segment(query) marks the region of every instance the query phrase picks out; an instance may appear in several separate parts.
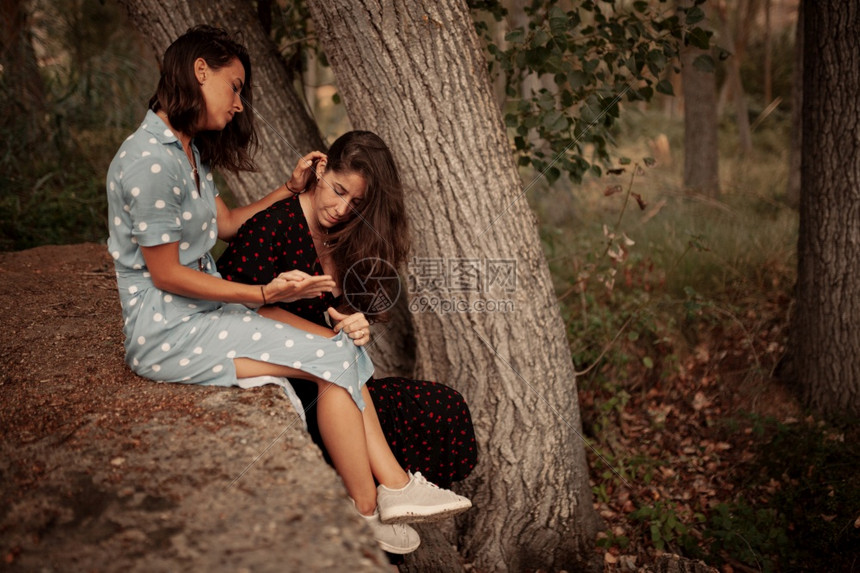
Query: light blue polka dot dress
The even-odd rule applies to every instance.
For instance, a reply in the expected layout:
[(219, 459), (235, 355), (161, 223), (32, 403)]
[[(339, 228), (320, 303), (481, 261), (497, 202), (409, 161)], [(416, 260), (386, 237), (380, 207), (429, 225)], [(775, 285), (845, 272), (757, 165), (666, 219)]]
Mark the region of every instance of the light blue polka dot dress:
[(333, 338), (317, 336), (261, 316), (243, 305), (193, 299), (166, 292), (154, 287), (140, 247), (178, 242), (180, 264), (219, 277), (210, 251), (217, 239), (216, 202), (217, 191), (209, 167), (200, 163), (196, 146), (191, 145), (199, 167), (199, 191), (180, 141), (154, 112), (148, 111), (143, 123), (122, 145), (111, 163), (106, 180), (110, 234), (107, 246), (114, 260), (124, 321), (126, 361), (137, 374), (157, 381), (226, 386), (238, 385), (233, 359), (243, 357), (294, 367), (346, 388), (360, 409), (365, 408), (360, 389), (373, 373), (373, 366), (364, 349), (357, 346), (342, 332)]

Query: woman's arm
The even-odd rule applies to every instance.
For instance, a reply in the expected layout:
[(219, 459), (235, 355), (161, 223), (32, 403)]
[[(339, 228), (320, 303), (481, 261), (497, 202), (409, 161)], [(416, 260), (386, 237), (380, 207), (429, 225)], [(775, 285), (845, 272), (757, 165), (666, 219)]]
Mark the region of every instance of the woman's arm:
[(216, 197), (218, 238), (225, 241), (231, 240), (248, 218), (277, 202), (287, 198), (292, 195), (286, 183), (259, 200), (244, 206), (230, 209), (220, 197)]
[(140, 247), (154, 285), (161, 290), (181, 296), (198, 299), (259, 305), (277, 302), (288, 302), (302, 298), (318, 296), (324, 292), (330, 292), (335, 282), (327, 275), (313, 276), (297, 271), (282, 273), (265, 285), (250, 285), (228, 281), (180, 264), (178, 243), (174, 242), (150, 247)]
[(218, 236), (221, 240), (228, 241), (232, 239), (248, 218), (281, 200), (288, 198), (294, 194), (301, 193), (307, 185), (311, 175), (314, 161), (326, 158), (322, 152), (314, 151), (301, 158), (291, 175), (290, 180), (259, 200), (244, 206), (238, 207), (230, 210), (221, 198), (216, 196)]
[(259, 286), (248, 285), (226, 281), (215, 276), (186, 267), (180, 263), (178, 243), (167, 243), (159, 246), (140, 247), (154, 285), (161, 290), (185, 297), (226, 302), (262, 304), (263, 295)]

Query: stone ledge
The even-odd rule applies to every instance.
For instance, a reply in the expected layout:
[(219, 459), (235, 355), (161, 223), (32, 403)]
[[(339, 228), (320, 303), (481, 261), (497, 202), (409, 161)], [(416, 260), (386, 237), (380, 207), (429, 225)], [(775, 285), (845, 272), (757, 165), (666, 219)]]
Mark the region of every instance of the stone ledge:
[(0, 340), (4, 349), (0, 363), (0, 430), (4, 436), (0, 450), (0, 545), (4, 568), (13, 571), (175, 571), (186, 570), (275, 571), (315, 571), (342, 568), (358, 571), (390, 570), (387, 561), (360, 520), (351, 511), (342, 483), (307, 436), (281, 389), (271, 386), (249, 390), (158, 384), (136, 377), (122, 362), (121, 322), (111, 263), (101, 245), (75, 245), (0, 254)]

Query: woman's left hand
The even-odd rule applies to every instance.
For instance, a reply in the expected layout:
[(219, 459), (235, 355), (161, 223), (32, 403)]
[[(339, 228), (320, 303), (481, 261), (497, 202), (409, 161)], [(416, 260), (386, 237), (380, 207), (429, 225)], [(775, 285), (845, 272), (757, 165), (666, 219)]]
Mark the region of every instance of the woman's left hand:
[(333, 308), (329, 308), (328, 313), (330, 317), (334, 322), (333, 329), (336, 333), (342, 331), (346, 333), (351, 338), (355, 345), (360, 346), (367, 344), (370, 339), (370, 325), (363, 313), (358, 313), (347, 315), (339, 312)]
[(313, 276), (296, 269), (278, 274), (270, 283), (261, 286), (265, 304), (280, 302), (291, 302), (305, 298), (315, 298), (326, 292), (331, 292), (336, 284), (330, 275)]
[(327, 157), (324, 153), (318, 151), (314, 151), (299, 159), (295, 167), (287, 184), (287, 190), (293, 193), (301, 193), (306, 189), (313, 175), (319, 176), (319, 174), (315, 174), (313, 168), (316, 163), (318, 169), (324, 168)]

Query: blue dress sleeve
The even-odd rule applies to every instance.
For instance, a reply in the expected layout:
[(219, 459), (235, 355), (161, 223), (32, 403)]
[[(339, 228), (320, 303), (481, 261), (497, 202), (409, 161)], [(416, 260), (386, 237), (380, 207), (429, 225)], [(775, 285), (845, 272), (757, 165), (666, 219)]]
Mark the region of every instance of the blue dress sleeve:
[(180, 241), (182, 234), (182, 226), (183, 214), (182, 210), (184, 186), (180, 184), (176, 158), (161, 153), (144, 155), (129, 164), (123, 174), (123, 188), (131, 219), (133, 237), (140, 246), (154, 246)]

